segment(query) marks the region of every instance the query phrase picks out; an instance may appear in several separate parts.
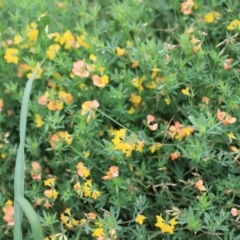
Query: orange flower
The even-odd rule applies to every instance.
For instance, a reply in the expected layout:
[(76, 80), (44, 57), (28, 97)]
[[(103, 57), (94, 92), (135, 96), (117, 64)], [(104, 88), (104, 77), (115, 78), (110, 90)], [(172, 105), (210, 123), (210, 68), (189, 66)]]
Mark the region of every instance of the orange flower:
[(195, 52), (199, 51), (200, 48), (202, 43), (197, 44), (199, 45), (193, 47), (193, 51)]
[(118, 172), (119, 168), (116, 166), (112, 166), (108, 169), (110, 170), (106, 172), (106, 176), (103, 176), (102, 179), (105, 180), (109, 180), (113, 178), (118, 176)]
[(139, 64), (139, 61), (132, 61), (131, 66), (132, 68), (136, 68)]
[(4, 102), (3, 99), (0, 99), (0, 111), (1, 113), (4, 106)]
[(97, 75), (93, 75), (92, 80), (94, 85), (101, 88), (106, 86), (107, 85), (109, 81), (109, 77), (106, 75), (105, 75), (101, 77)]
[(62, 110), (63, 108), (63, 102), (60, 100), (50, 100), (49, 102), (48, 100), (47, 106), (50, 111)]
[(14, 225), (14, 221), (13, 217), (14, 213), (14, 207), (12, 206), (7, 206), (5, 211), (4, 214), (4, 218), (3, 216), (4, 222), (5, 220), (8, 224), (8, 226), (12, 226)]
[(195, 184), (195, 188), (196, 188), (201, 191), (206, 191), (206, 189), (203, 184), (203, 180), (199, 179)]
[(4, 204), (3, 209), (4, 215), (3, 219), (8, 223), (8, 226), (12, 226), (14, 225), (13, 214), (14, 216), (14, 211), (13, 202), (10, 200), (9, 200)]
[(52, 203), (51, 205), (47, 199), (44, 205), (45, 208), (48, 209), (52, 207)]
[(84, 178), (87, 178), (90, 174), (90, 172), (88, 168), (86, 168), (82, 162), (79, 162), (77, 165), (77, 171), (78, 175)]
[(95, 213), (91, 212), (87, 214), (87, 218), (90, 220), (95, 220), (97, 216)]
[(81, 115), (86, 115), (86, 114), (88, 115), (87, 120), (88, 122), (91, 118), (95, 118), (95, 111), (99, 106), (99, 104), (97, 100), (92, 100), (94, 101), (87, 101), (82, 104), (82, 108)]
[(45, 94), (41, 96), (38, 98), (38, 103), (41, 105), (47, 105), (48, 101), (48, 94)]
[(155, 120), (155, 117), (152, 115), (147, 115), (147, 124), (150, 130), (155, 131), (158, 127), (158, 123), (152, 124), (154, 125), (151, 125), (149, 124)]
[(231, 68), (231, 63), (233, 62), (233, 58), (227, 58), (229, 59), (225, 59), (223, 62), (223, 66), (225, 70), (230, 70)]
[(240, 213), (240, 211), (235, 208), (232, 208), (231, 211), (232, 216), (238, 216)]
[(40, 203), (42, 203), (44, 199), (42, 198), (37, 198), (35, 202), (35, 206), (38, 206), (42, 204)]
[(217, 113), (216, 116), (217, 114), (217, 119), (225, 125), (227, 125), (235, 123), (237, 119), (233, 117), (227, 113), (225, 112), (221, 112), (220, 109), (217, 109)]
[(184, 127), (183, 125), (178, 122), (175, 122), (175, 124), (170, 126), (169, 129), (168, 134), (169, 134), (171, 138), (180, 139), (180, 140), (185, 137), (189, 136), (194, 132), (194, 128), (191, 126)]
[(28, 71), (32, 69), (27, 65), (29, 64), (24, 63), (20, 63), (18, 66), (17, 75), (19, 78), (23, 77), (23, 75)]
[(41, 165), (37, 162), (35, 161), (31, 163), (32, 167), (31, 175), (33, 179), (33, 180), (37, 180), (37, 181), (41, 180)]
[(49, 143), (50, 141), (51, 148), (56, 149), (58, 145), (58, 144), (62, 138), (67, 144), (71, 144), (72, 142), (72, 135), (71, 135), (66, 131), (60, 131), (56, 134), (53, 134), (50, 138)]
[(85, 78), (89, 76), (89, 71), (88, 71), (89, 69), (88, 64), (87, 66), (83, 60), (78, 60), (80, 61), (74, 62), (72, 70), (73, 74), (80, 77), (85, 77)]
[(155, 119), (153, 115), (147, 115), (147, 124), (148, 124), (154, 121), (154, 119)]
[(58, 96), (59, 99), (67, 104), (68, 104), (72, 103), (74, 99), (71, 93), (68, 93), (64, 91), (59, 91)]
[(181, 154), (180, 152), (176, 151), (170, 154), (171, 161), (172, 160), (173, 161), (179, 158)]
[(186, 0), (185, 2), (181, 3), (181, 7), (180, 11), (184, 13), (183, 14), (187, 15), (191, 14), (193, 6), (194, 6), (194, 1), (192, 0)]
[(202, 102), (206, 104), (209, 104), (210, 99), (208, 97), (204, 96), (202, 98)]

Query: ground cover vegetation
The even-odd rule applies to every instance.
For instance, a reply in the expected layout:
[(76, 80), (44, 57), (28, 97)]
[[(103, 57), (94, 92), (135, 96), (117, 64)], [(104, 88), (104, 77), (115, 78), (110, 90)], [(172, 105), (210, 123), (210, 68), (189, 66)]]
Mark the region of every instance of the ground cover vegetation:
[[(24, 197), (32, 206), (40, 223), (44, 240), (63, 240), (170, 239), (239, 239), (240, 197), (240, 144), (239, 109), (240, 97), (239, 58), (240, 2), (236, 0), (218, 1), (214, 0), (204, 1), (198, 0), (174, 1), (128, 0), (116, 1), (100, 0), (68, 0), (58, 1), (0, 0), (0, 52), (2, 60), (0, 66), (0, 203), (1, 207), (0, 228), (0, 240), (12, 240), (18, 223), (24, 240), (34, 239), (34, 233), (24, 213), (22, 221), (17, 207), (19, 199), (14, 198), (14, 184), (24, 181)], [(26, 134), (24, 162), (22, 179), (13, 178), (20, 139), (19, 134), (20, 129)], [(28, 107), (26, 130), (19, 124), (21, 105)], [(34, 78), (28, 105), (24, 101), (24, 88), (30, 78)]]

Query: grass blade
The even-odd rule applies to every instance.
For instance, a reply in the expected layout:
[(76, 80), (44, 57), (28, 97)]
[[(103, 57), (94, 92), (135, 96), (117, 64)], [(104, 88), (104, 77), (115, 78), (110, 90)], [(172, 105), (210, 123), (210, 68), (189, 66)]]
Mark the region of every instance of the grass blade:
[(24, 90), (23, 98), (21, 106), (20, 123), (20, 144), (18, 149), (16, 163), (15, 167), (14, 186), (14, 236), (14, 240), (22, 240), (22, 231), (21, 227), (22, 223), (23, 211), (20, 206), (20, 205), (16, 203), (16, 199), (20, 197), (24, 198), (24, 173), (25, 159), (24, 150), (25, 138), (26, 130), (27, 116), (28, 104), (32, 86), (33, 82), (38, 70), (42, 64), (44, 60), (43, 60), (37, 69), (33, 72), (31, 77), (29, 79)]
[(33, 235), (35, 240), (43, 240), (44, 237), (43, 236), (42, 229), (37, 215), (30, 203), (23, 197), (22, 196), (18, 196), (15, 200), (19, 205), (23, 211), (26, 215), (30, 223), (32, 230)]

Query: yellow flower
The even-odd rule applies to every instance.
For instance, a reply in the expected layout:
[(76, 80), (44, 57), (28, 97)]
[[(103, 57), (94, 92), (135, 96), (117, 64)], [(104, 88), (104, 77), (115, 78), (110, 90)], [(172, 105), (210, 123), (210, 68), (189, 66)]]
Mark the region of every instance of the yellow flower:
[(135, 108), (138, 107), (141, 102), (142, 99), (141, 96), (138, 95), (134, 93), (132, 93), (130, 99), (129, 98), (130, 102), (132, 102)]
[(144, 89), (142, 85), (144, 80), (145, 80), (145, 77), (144, 76), (140, 78), (138, 77), (137, 77), (132, 80), (132, 84), (140, 91), (143, 91)]
[(135, 222), (136, 222), (141, 225), (143, 224), (143, 221), (147, 218), (143, 215), (137, 215), (136, 219), (135, 217)]
[(87, 158), (90, 156), (90, 152), (86, 151), (84, 152), (83, 153), (84, 157)]
[(72, 34), (70, 30), (67, 30), (60, 39), (59, 43), (62, 45), (65, 44), (64, 48), (66, 49), (70, 49), (73, 45), (74, 47), (75, 42), (75, 38), (73, 34)]
[(173, 234), (174, 228), (177, 223), (175, 219), (176, 218), (171, 219), (167, 224), (162, 217), (161, 218), (161, 214), (160, 216), (156, 216), (157, 220), (157, 224), (156, 222), (155, 226), (160, 228), (162, 232), (163, 233), (167, 232), (171, 234)]
[(89, 57), (90, 60), (94, 62), (96, 61), (97, 57), (93, 54), (92, 53)]
[(135, 113), (135, 109), (132, 107), (128, 110), (128, 114), (134, 114)]
[(55, 32), (51, 34), (47, 34), (47, 37), (50, 39), (54, 39), (55, 42), (59, 42), (61, 37), (61, 35), (57, 32)]
[(151, 153), (155, 153), (154, 152), (162, 147), (162, 144), (158, 142), (154, 143), (151, 147), (149, 147)]
[(112, 140), (113, 144), (115, 145), (114, 148), (116, 150), (121, 150), (124, 154), (125, 152), (126, 157), (130, 157), (133, 150), (135, 150), (141, 152), (143, 147), (144, 147), (144, 141), (139, 141), (136, 135), (134, 134), (127, 135), (126, 133), (126, 129), (120, 129), (114, 133), (115, 137)]
[(133, 46), (133, 42), (128, 40), (126, 43), (128, 47), (132, 47)]
[(232, 131), (231, 133), (227, 134), (228, 138), (231, 139), (238, 139), (233, 135)]
[(116, 47), (116, 52), (117, 56), (120, 56), (118, 57), (125, 55), (126, 55), (126, 50), (124, 48)]
[(92, 196), (91, 196), (95, 201), (100, 195), (101, 197), (101, 192), (96, 190), (93, 190), (92, 192)]
[(187, 89), (183, 89), (181, 90), (184, 95), (191, 96), (189, 92), (189, 87), (185, 88)]
[(38, 31), (37, 26), (38, 26), (37, 23), (33, 22), (31, 24), (27, 26), (27, 33), (28, 41), (31, 43), (35, 42), (37, 39), (39, 33), (39, 29)]
[(165, 101), (166, 105), (170, 105), (171, 104), (171, 100), (169, 96), (165, 98), (164, 99), (164, 103)]
[(155, 81), (152, 81), (146, 84), (145, 85), (146, 88), (151, 89), (156, 89), (157, 85)]
[(35, 114), (35, 119), (36, 127), (39, 128), (45, 123), (43, 122), (41, 116), (39, 114)]
[(14, 36), (14, 41), (12, 42), (16, 45), (17, 45), (23, 41), (23, 37), (18, 33)]
[(103, 228), (97, 228), (93, 231), (92, 236), (95, 237), (99, 237), (103, 236)]
[(19, 50), (15, 48), (8, 48), (5, 53), (4, 58), (5, 59), (7, 63), (11, 63), (18, 64), (18, 56), (17, 56), (19, 52)]
[(204, 15), (204, 22), (207, 23), (212, 23), (216, 20), (220, 18), (221, 14), (215, 11), (211, 11), (213, 12), (209, 12), (208, 14)]
[(235, 29), (240, 29), (240, 21), (236, 19), (236, 20), (231, 21), (229, 25), (227, 26), (227, 30), (230, 30), (231, 31)]
[(48, 58), (51, 60), (53, 60), (56, 54), (59, 50), (60, 49), (60, 45), (58, 44), (52, 44), (54, 45), (50, 45), (46, 53)]
[(46, 190), (44, 191), (44, 195), (48, 198), (52, 198), (56, 199), (58, 195), (58, 192), (54, 189), (50, 189), (52, 190)]
[(56, 179), (54, 178), (50, 178), (46, 180), (44, 180), (44, 186), (54, 187), (55, 185), (55, 183)]

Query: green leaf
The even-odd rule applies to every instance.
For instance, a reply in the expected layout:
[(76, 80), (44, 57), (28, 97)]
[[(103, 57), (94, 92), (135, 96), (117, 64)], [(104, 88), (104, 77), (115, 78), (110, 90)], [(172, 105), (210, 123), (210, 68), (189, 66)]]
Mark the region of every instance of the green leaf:
[(43, 240), (44, 237), (43, 234), (41, 225), (37, 215), (30, 203), (23, 197), (21, 196), (17, 196), (15, 199), (15, 200), (19, 205), (27, 217), (31, 226), (32, 232), (35, 240)]

